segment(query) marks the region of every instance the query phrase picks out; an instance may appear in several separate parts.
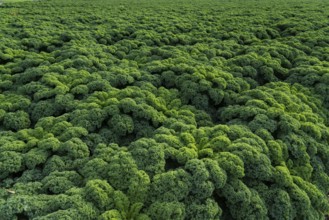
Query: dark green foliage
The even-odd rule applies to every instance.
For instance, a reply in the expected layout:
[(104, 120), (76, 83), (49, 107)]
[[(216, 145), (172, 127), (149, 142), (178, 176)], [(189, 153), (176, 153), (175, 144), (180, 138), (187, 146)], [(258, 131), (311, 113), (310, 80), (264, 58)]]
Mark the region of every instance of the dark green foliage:
[(4, 178), (8, 177), (8, 175), (15, 173), (21, 170), (22, 162), (22, 158), (21, 154), (13, 151), (5, 151), (0, 153), (0, 169), (1, 171), (0, 178), (4, 179)]
[(49, 220), (162, 220), (273, 219), (277, 220), (304, 219), (315, 220), (328, 218), (329, 210), (328, 194), (329, 190), (329, 74), (328, 5), (325, 1), (289, 0), (259, 1), (171, 0), (165, 1), (99, 0), (91, 1), (56, 0), (52, 1), (28, 1), (20, 3), (3, 3), (0, 8), (0, 220), (22, 219)]
[(16, 111), (18, 112), (12, 112), (6, 113), (3, 117), (3, 125), (5, 129), (17, 131), (25, 128), (29, 128), (29, 127), (31, 123), (29, 117), (29, 116), (26, 112), (20, 111)]

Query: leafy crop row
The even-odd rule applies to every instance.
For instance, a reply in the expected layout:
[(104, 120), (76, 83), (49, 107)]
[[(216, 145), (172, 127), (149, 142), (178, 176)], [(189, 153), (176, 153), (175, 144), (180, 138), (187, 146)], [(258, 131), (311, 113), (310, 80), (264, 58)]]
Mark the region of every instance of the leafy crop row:
[(0, 5), (0, 220), (25, 219), (45, 220), (50, 219), (98, 219), (102, 220), (115, 219), (157, 220), (180, 219), (198, 220), (223, 219), (324, 219), (329, 212), (328, 194), (329, 190), (329, 75), (328, 4), (323, 1), (246, 1), (150, 1), (55, 0)]

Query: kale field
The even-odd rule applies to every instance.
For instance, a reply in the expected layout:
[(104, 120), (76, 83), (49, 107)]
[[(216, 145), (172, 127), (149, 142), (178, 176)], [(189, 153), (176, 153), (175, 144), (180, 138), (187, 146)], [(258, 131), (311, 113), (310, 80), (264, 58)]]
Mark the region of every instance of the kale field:
[(0, 220), (235, 220), (324, 220), (329, 213), (329, 2), (318, 0), (264, 0), (176, 0), (56, 0), (30, 1), (4, 0), (0, 7)]

